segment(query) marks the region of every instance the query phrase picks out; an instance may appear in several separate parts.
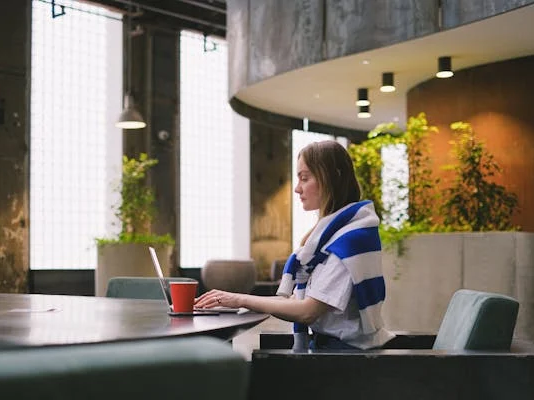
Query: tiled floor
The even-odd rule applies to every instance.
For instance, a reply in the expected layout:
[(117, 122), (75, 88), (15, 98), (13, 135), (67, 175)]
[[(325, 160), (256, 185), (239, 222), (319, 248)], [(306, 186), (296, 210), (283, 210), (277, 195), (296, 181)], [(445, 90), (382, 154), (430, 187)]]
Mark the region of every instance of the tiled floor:
[(252, 350), (259, 348), (259, 333), (268, 331), (285, 332), (292, 332), (292, 323), (285, 321), (279, 319), (271, 316), (260, 324), (238, 336), (233, 339), (233, 349), (243, 355), (247, 360), (251, 360)]

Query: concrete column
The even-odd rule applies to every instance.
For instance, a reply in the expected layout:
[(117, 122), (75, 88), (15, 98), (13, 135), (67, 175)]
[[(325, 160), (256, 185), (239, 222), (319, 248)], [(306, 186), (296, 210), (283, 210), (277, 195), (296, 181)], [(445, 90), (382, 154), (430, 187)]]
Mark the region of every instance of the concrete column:
[[(132, 91), (137, 105), (147, 123), (147, 127), (143, 129), (123, 131), (123, 152), (130, 157), (146, 152), (150, 157), (158, 159), (159, 163), (153, 167), (149, 176), (149, 182), (155, 191), (157, 214), (152, 227), (154, 234), (171, 234), (177, 241), (174, 258), (174, 267), (179, 259), (179, 215), (180, 182), (179, 163), (179, 52), (179, 33), (161, 30), (150, 26), (143, 26), (144, 34), (132, 38)], [(171, 273), (176, 273), (172, 268)]]

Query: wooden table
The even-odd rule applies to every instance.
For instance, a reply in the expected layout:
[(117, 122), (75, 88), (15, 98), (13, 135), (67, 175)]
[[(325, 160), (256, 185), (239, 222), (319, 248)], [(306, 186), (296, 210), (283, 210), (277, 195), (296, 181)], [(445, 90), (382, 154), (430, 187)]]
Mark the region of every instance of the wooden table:
[(90, 343), (189, 335), (204, 335), (213, 336), (223, 339), (230, 339), (238, 333), (254, 326), (266, 319), (269, 315), (249, 312), (242, 314), (230, 314), (224, 313), (214, 316), (172, 317), (167, 315), (168, 306), (166, 302), (157, 300), (138, 300), (95, 297), (27, 294), (0, 294), (0, 346), (6, 347), (59, 345), (81, 343)]

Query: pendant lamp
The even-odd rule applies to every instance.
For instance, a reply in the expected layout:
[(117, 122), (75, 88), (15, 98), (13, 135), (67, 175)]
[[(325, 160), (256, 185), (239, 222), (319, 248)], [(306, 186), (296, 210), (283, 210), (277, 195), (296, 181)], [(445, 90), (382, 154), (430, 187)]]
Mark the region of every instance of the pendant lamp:
[(449, 78), (453, 76), (454, 74), (452, 70), (451, 60), (451, 56), (444, 56), (438, 58), (438, 70), (436, 74), (436, 77), (441, 78)]
[(392, 92), (396, 90), (395, 86), (394, 85), (394, 74), (391, 72), (387, 72), (382, 74), (382, 85), (380, 89), (381, 92)]
[(127, 89), (124, 96), (123, 109), (115, 126), (122, 129), (137, 129), (144, 128), (146, 125), (139, 111), (135, 107), (134, 99), (131, 90), (132, 60), (131, 27), (131, 2), (128, 7), (127, 32), (127, 55), (126, 59), (127, 65)]
[(368, 89), (366, 88), (359, 88), (357, 92), (358, 95), (356, 103), (357, 106), (366, 106), (370, 105), (370, 102), (368, 98)]
[(124, 108), (120, 115), (118, 120), (116, 123), (116, 127), (123, 129), (137, 129), (144, 128), (146, 125), (140, 113), (135, 107), (133, 96), (129, 93), (126, 93), (124, 97)]
[(369, 106), (360, 106), (359, 109), (359, 111), (357, 115), (358, 118), (369, 118), (371, 117), (370, 108)]

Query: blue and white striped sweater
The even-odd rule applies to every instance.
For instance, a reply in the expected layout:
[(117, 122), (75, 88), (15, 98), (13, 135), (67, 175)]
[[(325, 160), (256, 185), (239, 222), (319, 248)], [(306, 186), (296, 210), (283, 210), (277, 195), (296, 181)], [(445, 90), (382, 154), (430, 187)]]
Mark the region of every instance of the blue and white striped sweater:
[[(353, 295), (358, 305), (363, 334), (372, 334), (380, 330), (383, 326), (381, 315), (381, 306), (385, 298), (385, 282), (382, 274), (381, 257), (381, 245), (378, 231), (379, 219), (375, 212), (373, 203), (369, 201), (363, 201), (352, 203), (332, 214), (325, 217), (320, 220), (305, 244), (291, 255), (286, 263), (280, 285), (277, 294), (288, 297), (292, 294), (295, 286), (294, 294), (297, 299), (304, 299), (305, 290), (309, 276), (317, 265), (326, 261), (330, 254), (335, 254), (349, 271), (353, 282)], [(308, 326), (295, 322), (294, 327), (296, 348), (306, 345)]]

